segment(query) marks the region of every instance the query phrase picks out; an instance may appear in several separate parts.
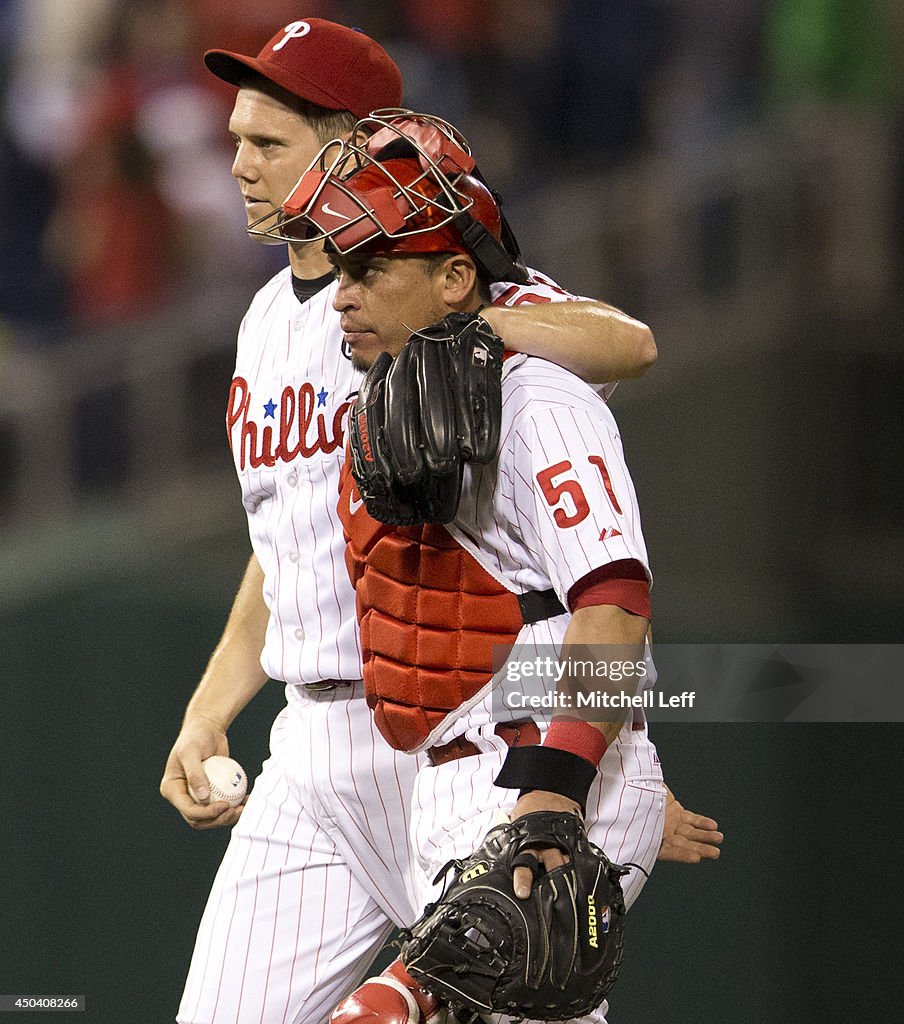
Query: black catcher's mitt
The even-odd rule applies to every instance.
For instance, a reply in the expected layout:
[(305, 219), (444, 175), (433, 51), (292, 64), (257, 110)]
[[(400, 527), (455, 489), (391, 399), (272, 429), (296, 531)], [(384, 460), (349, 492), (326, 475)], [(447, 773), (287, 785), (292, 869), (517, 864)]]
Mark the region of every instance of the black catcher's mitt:
[(493, 459), (498, 448), (501, 414), (502, 343), (483, 319), (471, 313), (452, 313), (436, 324), (414, 333), (395, 360), (385, 353), (378, 356), (365, 377), (351, 414), (349, 431), (353, 474), (369, 515), (390, 525), (413, 525), (426, 522), (447, 523), (455, 517), (460, 497), (464, 462), (487, 463)]
[[(521, 1018), (564, 1020), (581, 1017), (600, 1005), (616, 979), (622, 958), (625, 906), (619, 878), (628, 870), (610, 862), (603, 852), (588, 840), (581, 820), (571, 813), (537, 811), (490, 830), (479, 848), (464, 861), (452, 861), (438, 877), (454, 868), (454, 876), (443, 894), (410, 929), (402, 947), (402, 959), (412, 978), (461, 1014), (498, 1012)], [(570, 855), (570, 863), (546, 873), (540, 867), (528, 900), (515, 897), (511, 871), (520, 864), (539, 865), (527, 848), (553, 846)]]

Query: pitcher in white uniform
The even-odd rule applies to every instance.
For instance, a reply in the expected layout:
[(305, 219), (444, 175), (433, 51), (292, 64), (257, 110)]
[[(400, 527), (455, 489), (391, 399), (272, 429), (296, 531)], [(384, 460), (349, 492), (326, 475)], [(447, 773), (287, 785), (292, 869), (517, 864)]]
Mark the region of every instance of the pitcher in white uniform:
[[(205, 909), (177, 1018), (184, 1024), (318, 1022), (355, 985), (393, 926), (416, 916), (408, 835), (416, 759), (393, 750), (380, 738), (364, 700), (353, 591), (343, 565), (344, 542), (336, 508), (347, 408), (360, 379), (343, 350), (338, 315), (332, 307), (336, 284), (320, 243), (291, 243), (288, 266), (257, 293), (239, 330), (236, 370), (227, 405), (227, 427), (254, 548), (223, 634), (192, 698), (163, 775), (160, 790), (194, 829), (236, 825)], [(347, 131), (372, 108), (399, 105), (403, 88), (398, 68), (381, 47), (363, 33), (312, 17), (281, 27), (256, 57), (211, 50), (204, 58), (210, 71), (239, 88), (229, 127), (237, 148), (233, 168), (251, 225), (279, 207), (324, 141)], [(499, 286), (506, 307), (492, 310), (492, 325), (511, 348), (546, 355), (593, 381), (639, 376), (656, 356), (649, 328), (602, 303), (577, 301), (537, 274), (530, 285)], [(270, 754), (243, 808), (210, 801), (200, 765), (207, 756), (228, 753), (228, 726), (270, 678), (285, 683), (287, 704), (272, 726)], [(693, 826), (681, 810), (676, 837)], [(683, 841), (698, 846), (689, 830)]]

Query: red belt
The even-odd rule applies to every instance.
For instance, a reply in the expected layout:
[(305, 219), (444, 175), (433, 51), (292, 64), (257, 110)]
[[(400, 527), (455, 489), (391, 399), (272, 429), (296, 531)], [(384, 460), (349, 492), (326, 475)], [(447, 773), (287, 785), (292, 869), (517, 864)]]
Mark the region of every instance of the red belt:
[[(540, 740), (540, 730), (532, 719), (513, 722), (496, 724), (495, 733), (510, 747), (539, 744)], [(482, 752), (476, 744), (462, 737), (456, 737), (448, 743), (430, 748), (426, 751), (427, 757), (432, 766), (438, 766), (453, 760), (478, 754)]]

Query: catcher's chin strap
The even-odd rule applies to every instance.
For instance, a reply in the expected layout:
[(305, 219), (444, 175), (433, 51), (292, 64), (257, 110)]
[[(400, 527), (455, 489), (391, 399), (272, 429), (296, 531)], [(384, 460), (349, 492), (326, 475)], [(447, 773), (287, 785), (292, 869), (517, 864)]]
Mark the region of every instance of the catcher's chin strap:
[(491, 281), (509, 281), (522, 284), (529, 283), (529, 276), (525, 267), (520, 261), (520, 257), (515, 257), (488, 231), (486, 227), (467, 212), (462, 212), (455, 217), (452, 222), (461, 235), (465, 245), (479, 266)]
[[(529, 283), (530, 279), (521, 253), (520, 246), (508, 221), (503, 210), (503, 196), (491, 186), (477, 166), (472, 169), (471, 174), (487, 188), (496, 204), (499, 212), (501, 224), (501, 248), (510, 266), (518, 276), (504, 276), (495, 280), (507, 280), (516, 283)], [(490, 236), (494, 243), (497, 241)]]

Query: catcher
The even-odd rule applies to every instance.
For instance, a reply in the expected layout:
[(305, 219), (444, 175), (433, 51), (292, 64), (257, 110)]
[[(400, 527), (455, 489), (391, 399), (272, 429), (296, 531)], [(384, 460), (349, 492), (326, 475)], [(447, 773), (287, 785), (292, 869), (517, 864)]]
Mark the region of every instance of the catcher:
[[(391, 112), (366, 119), (366, 142), (327, 146), (285, 205), (281, 229), (290, 237), (323, 237), (340, 280), (335, 303), (353, 361), (371, 369), (349, 419), (353, 461), (345, 469), (339, 507), (348, 539), (347, 564), (356, 589), (366, 687), (377, 726), (395, 748), (425, 755), (415, 789), (410, 833), (418, 856), (418, 893), (429, 908), (412, 930), (399, 961), (336, 1008), (332, 1021), (440, 1021), (446, 1005), (464, 1016), (494, 1013), (539, 1020), (605, 1020), (605, 996), (619, 968), (624, 913), (639, 893), (659, 851), (666, 799), (660, 764), (641, 711), (611, 710), (601, 722), (556, 715), (549, 726), (528, 716), (516, 693), (502, 694), (498, 650), (556, 651), (563, 665), (616, 644), (622, 660), (646, 667), (650, 579), (636, 500), (614, 419), (600, 396), (570, 373), (539, 359), (504, 352), (479, 312), (488, 299), (487, 281), (516, 278), (519, 259), (494, 197), (477, 178), (473, 161), (450, 128), (435, 119)], [(545, 681), (547, 697), (574, 698), (583, 682), (569, 671)]]

